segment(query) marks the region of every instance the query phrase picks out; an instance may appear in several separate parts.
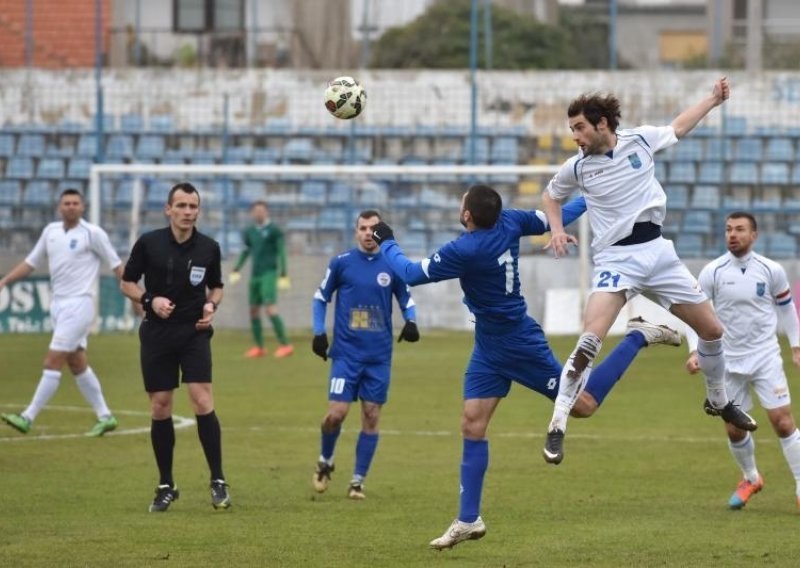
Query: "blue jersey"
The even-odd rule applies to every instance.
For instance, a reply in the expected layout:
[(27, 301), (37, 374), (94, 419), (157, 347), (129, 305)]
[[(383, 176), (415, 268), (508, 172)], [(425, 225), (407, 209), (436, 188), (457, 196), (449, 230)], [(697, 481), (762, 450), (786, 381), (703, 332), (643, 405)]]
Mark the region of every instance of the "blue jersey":
[(331, 259), (324, 278), (314, 296), (314, 334), (325, 333), (325, 311), (327, 303), (331, 302), (335, 291), (336, 299), (332, 345), (329, 354), (332, 359), (345, 359), (364, 362), (390, 362), (393, 344), (392, 329), (392, 294), (396, 297), (406, 320), (415, 320), (414, 303), (407, 286), (401, 279), (397, 278), (381, 253), (369, 254), (355, 248)]
[[(527, 211), (510, 209), (502, 211), (499, 219), (493, 227), (463, 233), (460, 237), (446, 244), (430, 257), (417, 263), (409, 261), (395, 241), (387, 241), (382, 244), (381, 249), (393, 271), (410, 285), (459, 278), (464, 295), (464, 303), (476, 318), (476, 329), (492, 330), (517, 324), (526, 317), (527, 307), (520, 290), (519, 269), (519, 241), (522, 236), (543, 234), (549, 229), (544, 214), (538, 211)], [(582, 197), (565, 205), (562, 212), (565, 225), (571, 223), (586, 210), (585, 202)]]

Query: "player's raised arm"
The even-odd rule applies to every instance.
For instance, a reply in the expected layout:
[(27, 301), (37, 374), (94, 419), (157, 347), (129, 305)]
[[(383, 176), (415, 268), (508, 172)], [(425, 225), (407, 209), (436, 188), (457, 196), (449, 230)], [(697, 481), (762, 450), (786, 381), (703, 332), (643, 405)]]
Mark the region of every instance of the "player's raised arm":
[(567, 246), (569, 243), (578, 244), (577, 239), (573, 236), (566, 233), (564, 229), (563, 216), (561, 201), (551, 196), (547, 189), (543, 195), (543, 209), (547, 218), (551, 234), (548, 244), (543, 248), (552, 250), (556, 258), (567, 255)]
[(682, 112), (672, 121), (671, 125), (675, 132), (676, 137), (679, 139), (691, 132), (695, 127), (709, 112), (729, 98), (730, 94), (730, 87), (727, 78), (723, 76), (714, 83), (711, 94), (710, 94), (697, 103), (689, 107)]
[(418, 261), (411, 261), (405, 254), (395, 239), (391, 227), (384, 222), (380, 222), (373, 229), (373, 240), (378, 243), (387, 262), (397, 277), (410, 286), (457, 278), (463, 274), (463, 262), (455, 249), (453, 240), (446, 244), (428, 258)]

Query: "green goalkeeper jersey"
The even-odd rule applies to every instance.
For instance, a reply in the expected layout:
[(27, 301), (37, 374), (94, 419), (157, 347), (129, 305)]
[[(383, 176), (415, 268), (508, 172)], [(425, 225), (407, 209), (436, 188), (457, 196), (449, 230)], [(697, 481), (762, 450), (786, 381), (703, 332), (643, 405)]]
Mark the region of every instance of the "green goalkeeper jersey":
[(275, 272), (284, 277), (287, 273), (287, 265), (283, 231), (272, 223), (268, 223), (264, 225), (252, 225), (243, 232), (243, 241), (245, 246), (235, 266), (235, 271), (239, 271), (246, 261), (248, 257), (252, 257), (252, 276), (259, 276), (271, 272)]

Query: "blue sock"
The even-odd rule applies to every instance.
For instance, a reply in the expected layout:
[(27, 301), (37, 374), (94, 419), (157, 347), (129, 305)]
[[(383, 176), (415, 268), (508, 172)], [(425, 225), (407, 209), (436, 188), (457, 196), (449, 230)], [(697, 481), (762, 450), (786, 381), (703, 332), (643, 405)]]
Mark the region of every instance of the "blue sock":
[(336, 443), (340, 433), (341, 428), (337, 428), (334, 432), (327, 433), (322, 429), (321, 436), (321, 457), (329, 462), (333, 456)]
[(625, 336), (623, 340), (609, 354), (590, 374), (585, 390), (594, 397), (599, 406), (633, 361), (640, 349), (647, 345), (644, 335), (638, 331), (632, 331)]
[(359, 435), (356, 447), (356, 455), (354, 475), (363, 478), (367, 475), (371, 462), (375, 453), (379, 438), (379, 433), (372, 434), (361, 431)]
[(461, 484), (460, 507), (458, 519), (463, 522), (473, 523), (479, 516), (483, 481), (485, 473), (488, 467), (489, 456), (488, 451), (488, 440), (475, 440), (463, 439), (463, 451), (461, 467)]

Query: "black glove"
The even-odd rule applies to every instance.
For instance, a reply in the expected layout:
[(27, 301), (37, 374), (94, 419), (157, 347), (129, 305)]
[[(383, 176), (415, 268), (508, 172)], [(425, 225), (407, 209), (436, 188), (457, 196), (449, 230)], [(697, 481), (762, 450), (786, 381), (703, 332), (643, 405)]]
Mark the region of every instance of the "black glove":
[(327, 361), (327, 353), (329, 346), (327, 334), (323, 332), (322, 334), (316, 335), (313, 337), (312, 346), (312, 351), (321, 358), (325, 361)]
[(385, 240), (394, 240), (394, 235), (391, 227), (387, 224), (382, 221), (373, 227), (372, 239), (380, 246)]
[(420, 337), (419, 331), (417, 326), (415, 322), (408, 320), (405, 324), (399, 335), (398, 339), (398, 343), (404, 340), (411, 342), (415, 342), (419, 341)]

